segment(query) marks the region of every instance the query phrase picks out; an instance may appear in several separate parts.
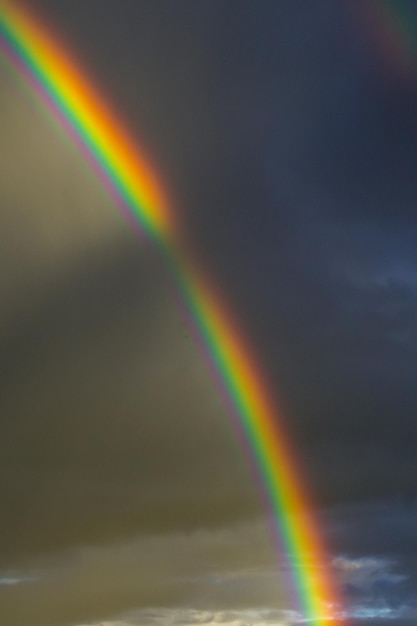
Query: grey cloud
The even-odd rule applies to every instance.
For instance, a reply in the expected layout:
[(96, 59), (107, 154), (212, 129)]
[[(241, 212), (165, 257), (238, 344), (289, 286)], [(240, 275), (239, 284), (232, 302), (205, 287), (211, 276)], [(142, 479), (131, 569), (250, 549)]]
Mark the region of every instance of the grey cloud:
[(1, 523), (3, 540), (2, 557), (29, 550), (55, 549), (66, 544), (96, 541), (142, 530), (184, 528), (216, 524), (258, 513), (260, 502), (226, 410), (184, 323), (166, 291), (163, 277), (133, 257), (125, 256), (120, 260), (108, 260), (91, 274), (87, 272), (58, 292), (52, 292), (41, 310), (19, 323), (15, 332), (3, 346), (3, 372), (1, 481), (4, 507)]
[(15, 558), (82, 544), (100, 543), (140, 532), (218, 525), (259, 514), (260, 503), (223, 403), (191, 338), (187, 326), (172, 302), (165, 270), (161, 268), (155, 251), (143, 250), (74, 149), (43, 117), (2, 65), (0, 73), (2, 150), (0, 155), (1, 223), (1, 293), (0, 346), (1, 467), (0, 482), (2, 498), (1, 535), (1, 563), (13, 566)]
[(371, 606), (379, 603), (381, 606), (392, 605), (396, 608), (404, 599), (404, 593), (401, 588), (409, 577), (392, 571), (396, 565), (389, 559), (381, 557), (364, 557), (353, 559), (341, 556), (333, 560), (333, 565), (341, 579), (347, 598), (356, 601), (368, 602)]
[(171, 609), (162, 609), (144, 610), (120, 620), (91, 625), (92, 626), (139, 626), (156, 626), (160, 624), (166, 624), (170, 626), (185, 624), (192, 626), (205, 625), (217, 626), (221, 625), (240, 626), (294, 626), (298, 624), (305, 623), (295, 611), (278, 610), (269, 608), (225, 611), (216, 611), (192, 609)]
[(320, 519), (321, 525), (336, 553), (343, 545), (344, 554), (334, 559), (333, 565), (345, 594), (346, 609), (359, 624), (366, 617), (377, 624), (384, 618), (408, 624), (408, 619), (412, 624), (417, 604), (417, 573), (415, 565), (415, 502), (409, 500), (405, 497), (398, 497), (396, 501), (363, 502), (359, 504), (331, 508)]
[[(127, 610), (132, 610), (132, 623), (151, 622), (169, 614), (176, 619), (198, 614), (232, 614), (236, 607), (246, 607), (247, 614), (261, 615), (264, 607), (269, 605), (277, 610), (287, 604), (284, 579), (287, 574), (277, 568), (266, 523), (260, 522), (195, 532), (158, 535), (143, 535), (132, 541), (92, 548), (77, 548), (32, 561), (31, 568), (19, 571), (19, 576), (27, 576), (36, 571), (36, 578), (29, 584), (0, 589), (0, 618), (11, 626), (45, 626), (90, 620), (97, 621), (124, 616)], [(222, 584), (212, 584), (213, 575), (220, 580)], [(192, 605), (196, 611), (188, 611)]]
[(37, 579), (33, 577), (21, 576), (16, 576), (12, 574), (5, 574), (7, 575), (2, 575), (0, 578), (0, 585), (16, 585), (25, 583), (30, 582), (32, 582)]

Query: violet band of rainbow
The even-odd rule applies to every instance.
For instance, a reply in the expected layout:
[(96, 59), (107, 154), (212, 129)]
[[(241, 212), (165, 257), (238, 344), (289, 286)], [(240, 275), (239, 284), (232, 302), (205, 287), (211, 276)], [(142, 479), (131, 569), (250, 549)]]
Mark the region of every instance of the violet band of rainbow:
[(277, 410), (263, 381), (261, 371), (238, 328), (237, 320), (232, 317), (198, 265), (183, 246), (176, 224), (176, 219), (162, 186), (148, 161), (131, 141), (124, 127), (112, 114), (88, 80), (70, 59), (59, 42), (55, 41), (39, 20), (19, 2), (4, 2), (0, 2), (0, 50), (37, 93), (53, 116), (59, 119), (113, 195), (119, 199), (118, 204), (131, 223), (140, 228), (146, 239), (154, 244), (167, 264), (181, 298), (194, 324), (202, 344), (237, 420), (267, 496), (276, 532), (288, 556), (294, 586), (303, 620), (321, 626), (330, 621), (337, 624), (336, 607), (340, 607), (336, 586), (332, 580), (328, 556), (299, 476), (295, 456), (288, 442)]

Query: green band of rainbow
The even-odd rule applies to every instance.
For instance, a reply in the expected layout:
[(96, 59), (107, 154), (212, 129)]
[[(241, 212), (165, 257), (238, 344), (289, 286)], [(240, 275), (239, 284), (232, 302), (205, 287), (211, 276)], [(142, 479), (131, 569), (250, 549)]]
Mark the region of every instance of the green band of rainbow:
[[(318, 626), (328, 621), (339, 604), (328, 566), (328, 559), (297, 475), (294, 457), (278, 419), (277, 412), (263, 384), (260, 370), (222, 302), (181, 242), (176, 226), (175, 217), (150, 165), (128, 138), (127, 133), (110, 112), (86, 79), (44, 28), (21, 3), (0, 1), (0, 46), (13, 64), (47, 99), (50, 109), (75, 131), (78, 140), (88, 152), (147, 237), (156, 245), (169, 265), (177, 286), (225, 390), (243, 431), (259, 472), (272, 509), (276, 527), (288, 554), (303, 620), (307, 620)], [(314, 567), (306, 566), (306, 562), (314, 563)]]

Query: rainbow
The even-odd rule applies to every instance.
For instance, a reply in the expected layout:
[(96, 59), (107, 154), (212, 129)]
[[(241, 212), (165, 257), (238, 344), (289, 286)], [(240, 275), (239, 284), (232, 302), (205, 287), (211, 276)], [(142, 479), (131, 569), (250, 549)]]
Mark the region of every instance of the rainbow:
[(272, 510), (273, 526), (289, 558), (293, 586), (296, 592), (300, 621), (307, 621), (319, 626), (330, 620), (337, 622), (335, 607), (340, 605), (332, 579), (327, 555), (317, 528), (313, 521), (307, 496), (302, 490), (293, 453), (282, 427), (278, 422), (276, 409), (262, 381), (261, 369), (251, 354), (227, 308), (183, 243), (176, 220), (163, 188), (149, 163), (85, 77), (38, 19), (19, 2), (0, 1), (0, 51), (41, 97), (55, 118), (59, 119), (100, 174), (107, 187), (118, 197), (121, 208), (133, 224), (140, 229), (145, 238), (156, 246), (167, 263), (181, 297), (195, 326), (246, 441)]
[(371, 0), (365, 3), (358, 0), (354, 12), (358, 12), (361, 21), (365, 26), (365, 38), (375, 45), (383, 63), (393, 76), (406, 82), (411, 81), (413, 85), (417, 68), (416, 56), (417, 50), (417, 10), (415, 4), (407, 3), (400, 0)]

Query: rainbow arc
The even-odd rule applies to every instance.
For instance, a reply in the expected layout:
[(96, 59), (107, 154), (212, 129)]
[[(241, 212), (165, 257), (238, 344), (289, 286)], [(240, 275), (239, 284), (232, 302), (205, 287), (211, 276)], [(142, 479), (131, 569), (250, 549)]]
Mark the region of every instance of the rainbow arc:
[[(295, 458), (282, 425), (280, 416), (267, 390), (260, 368), (238, 328), (238, 324), (185, 247), (178, 232), (176, 217), (149, 161), (131, 141), (124, 126), (111, 112), (85, 75), (75, 65), (62, 46), (23, 3), (0, 1), (0, 51), (33, 88), (54, 117), (59, 119), (119, 201), (120, 208), (158, 249), (168, 265), (175, 283), (234, 414), (254, 461), (270, 506), (276, 534), (289, 557), (292, 578), (303, 620), (318, 626), (339, 621), (333, 614), (339, 603), (335, 586), (332, 580), (328, 559), (318, 528), (313, 519), (307, 494), (303, 490)], [(316, 566), (299, 565), (308, 562)]]

